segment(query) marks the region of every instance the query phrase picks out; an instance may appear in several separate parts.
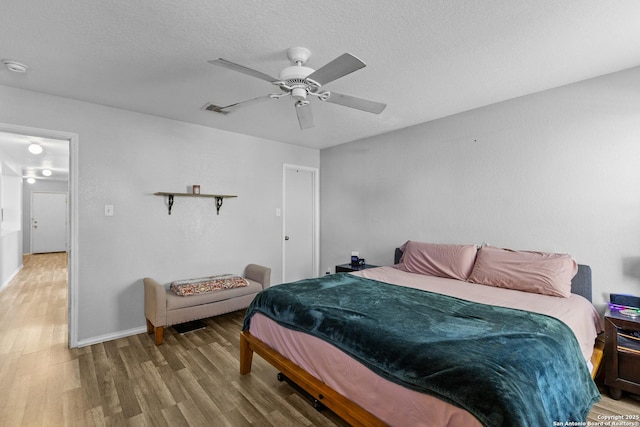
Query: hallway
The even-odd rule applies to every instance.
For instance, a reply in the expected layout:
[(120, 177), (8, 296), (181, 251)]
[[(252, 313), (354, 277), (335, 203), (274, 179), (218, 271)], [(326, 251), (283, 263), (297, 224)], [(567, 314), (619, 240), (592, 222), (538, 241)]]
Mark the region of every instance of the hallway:
[(24, 268), (18, 274), (0, 293), (0, 426), (27, 425), (42, 425), (43, 420), (59, 421), (58, 425), (62, 425), (63, 406), (73, 404), (73, 399), (68, 391), (79, 387), (79, 374), (77, 352), (68, 350), (67, 303), (67, 253), (24, 255)]

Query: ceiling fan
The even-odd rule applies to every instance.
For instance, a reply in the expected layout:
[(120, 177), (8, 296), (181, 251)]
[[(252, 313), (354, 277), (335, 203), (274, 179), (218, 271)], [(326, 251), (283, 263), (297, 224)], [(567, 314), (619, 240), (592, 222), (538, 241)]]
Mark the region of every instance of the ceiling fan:
[(208, 103), (202, 109), (223, 114), (227, 114), (243, 107), (265, 101), (290, 96), (295, 100), (295, 108), (301, 130), (314, 127), (314, 122), (309, 99), (314, 96), (320, 100), (376, 114), (382, 113), (387, 104), (330, 91), (320, 91), (322, 86), (366, 66), (364, 62), (349, 53), (341, 55), (317, 70), (304, 66), (311, 54), (310, 50), (302, 47), (288, 48), (287, 55), (289, 60), (294, 64), (283, 69), (277, 78), (258, 71), (221, 58), (207, 61), (212, 64), (264, 80), (280, 88), (281, 93), (273, 93), (222, 107)]

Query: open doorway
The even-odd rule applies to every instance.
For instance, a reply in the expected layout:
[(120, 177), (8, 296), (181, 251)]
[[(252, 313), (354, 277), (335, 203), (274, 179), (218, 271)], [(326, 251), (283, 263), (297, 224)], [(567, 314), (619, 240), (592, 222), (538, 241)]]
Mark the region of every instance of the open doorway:
[[(0, 163), (3, 170), (18, 178), (20, 191), (15, 191), (10, 199), (2, 199), (3, 207), (7, 206), (12, 213), (19, 212), (20, 219), (11, 232), (0, 235), (0, 239), (5, 239), (0, 261), (20, 259), (20, 264), (14, 273), (8, 272), (0, 272), (6, 275), (9, 281), (23, 267), (22, 258), (33, 253), (66, 252), (68, 263), (68, 343), (70, 347), (77, 347), (77, 309), (76, 305), (77, 285), (77, 255), (74, 250), (77, 246), (77, 237), (76, 210), (77, 184), (75, 178), (77, 174), (77, 135), (65, 132), (4, 124), (0, 123)], [(47, 212), (47, 207), (42, 205), (43, 199), (47, 203), (53, 200), (58, 205), (63, 196), (65, 205), (63, 212), (58, 211), (56, 221), (64, 225), (62, 246), (58, 243), (54, 246), (35, 248), (33, 240), (34, 234), (41, 222), (33, 216), (33, 200), (35, 194), (37, 207), (42, 212)], [(61, 240), (57, 229), (55, 239)]]

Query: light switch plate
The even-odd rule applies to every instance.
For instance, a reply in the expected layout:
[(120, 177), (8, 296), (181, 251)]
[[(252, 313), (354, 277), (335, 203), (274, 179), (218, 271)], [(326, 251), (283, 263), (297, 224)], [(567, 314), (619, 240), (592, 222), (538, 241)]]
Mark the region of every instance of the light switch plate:
[(112, 205), (105, 205), (104, 208), (104, 215), (107, 216), (114, 216), (114, 206)]

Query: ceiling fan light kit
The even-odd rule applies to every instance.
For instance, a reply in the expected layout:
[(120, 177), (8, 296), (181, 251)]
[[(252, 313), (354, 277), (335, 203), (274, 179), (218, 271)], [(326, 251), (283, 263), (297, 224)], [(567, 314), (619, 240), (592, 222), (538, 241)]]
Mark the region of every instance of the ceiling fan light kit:
[(346, 53), (333, 60), (317, 70), (304, 66), (311, 55), (310, 49), (302, 47), (294, 47), (287, 50), (287, 57), (294, 65), (286, 67), (279, 73), (279, 77), (275, 78), (266, 74), (221, 58), (207, 61), (212, 64), (264, 80), (280, 88), (281, 93), (274, 93), (229, 105), (224, 107), (208, 103), (201, 109), (222, 114), (227, 114), (242, 107), (272, 99), (279, 99), (286, 96), (292, 96), (299, 123), (301, 129), (307, 129), (314, 126), (313, 116), (311, 112), (310, 101), (306, 98), (310, 95), (324, 101), (377, 114), (381, 113), (385, 108), (387, 104), (329, 91), (318, 92), (322, 86), (366, 66), (366, 64), (352, 54)]

